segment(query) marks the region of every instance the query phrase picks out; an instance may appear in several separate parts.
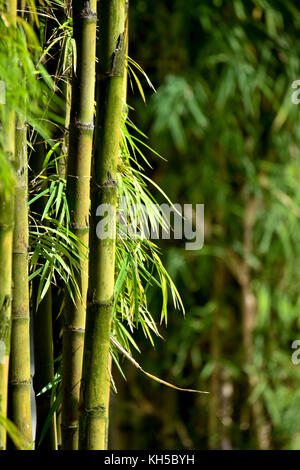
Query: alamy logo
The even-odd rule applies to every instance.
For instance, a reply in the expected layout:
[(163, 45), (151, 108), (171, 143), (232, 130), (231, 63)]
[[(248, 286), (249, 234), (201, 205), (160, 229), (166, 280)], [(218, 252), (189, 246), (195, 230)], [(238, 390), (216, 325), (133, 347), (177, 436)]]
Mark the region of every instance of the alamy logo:
[(298, 365), (300, 362), (300, 340), (294, 340), (291, 346), (293, 350), (294, 348), (295, 350), (292, 355), (292, 363), (296, 365)]
[(297, 90), (292, 93), (292, 103), (298, 105), (300, 102), (300, 80), (294, 80), (291, 86), (294, 90), (295, 89)]
[[(202, 248), (204, 243), (204, 204), (183, 204), (185, 205), (175, 204), (171, 205), (164, 203), (160, 205), (156, 204), (151, 206), (151, 213), (144, 204), (127, 204), (127, 197), (119, 197), (118, 220), (117, 229), (115, 224), (116, 216), (116, 210), (114, 206), (109, 204), (103, 204), (99, 206), (96, 211), (96, 216), (102, 219), (96, 224), (96, 234), (99, 239), (114, 239), (118, 235), (119, 238), (135, 238), (156, 240), (160, 238), (167, 240), (173, 238), (179, 240), (185, 240), (185, 250), (198, 250)], [(171, 219), (173, 216), (173, 224)]]

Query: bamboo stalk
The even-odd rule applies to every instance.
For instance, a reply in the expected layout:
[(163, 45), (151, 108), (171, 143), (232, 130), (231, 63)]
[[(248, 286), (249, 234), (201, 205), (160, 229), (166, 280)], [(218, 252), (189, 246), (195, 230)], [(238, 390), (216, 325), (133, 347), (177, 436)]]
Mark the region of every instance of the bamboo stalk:
[[(210, 353), (214, 363), (214, 367), (211, 375), (210, 386), (209, 416), (208, 423), (208, 441), (209, 449), (220, 449), (222, 445), (222, 440), (225, 430), (220, 418), (222, 412), (221, 408), (222, 382), (222, 367), (220, 363), (223, 352), (223, 339), (220, 327), (221, 312), (224, 310), (224, 293), (226, 290), (226, 267), (221, 259), (216, 259), (216, 263), (214, 273), (213, 290), (213, 294), (217, 306), (211, 316), (211, 322)], [(223, 152), (221, 147), (217, 146), (215, 150), (217, 159), (217, 174), (220, 181), (223, 185), (228, 172)], [(225, 237), (224, 216), (222, 210), (218, 210), (216, 214), (216, 220), (218, 224), (223, 227)]]
[(13, 268), (12, 272), (13, 284), (12, 317), (11, 346), (10, 379), (10, 411), (12, 420), (23, 435), (28, 441), (28, 445), (32, 440), (31, 409), (30, 346), (29, 313), (28, 268), (28, 217), (27, 200), (28, 196), (27, 183), (27, 171), (28, 167), (27, 160), (27, 131), (25, 122), (19, 121), (16, 131), (16, 144), (15, 167), (18, 180), (15, 190), (15, 217), (13, 247)]
[[(70, 118), (71, 100), (72, 88), (71, 81), (72, 61), (69, 52), (66, 58), (66, 62), (61, 73), (58, 65), (63, 61), (64, 48), (57, 42), (58, 58), (54, 57), (54, 66), (57, 86), (60, 91), (59, 95), (64, 101), (63, 113), (64, 125), (64, 129), (58, 128), (55, 133), (55, 140), (62, 142), (60, 159), (58, 161), (58, 176), (64, 181), (67, 177), (67, 157), (69, 145), (69, 130)], [(58, 281), (56, 286), (52, 285), (52, 296), (55, 296), (58, 300), (53, 307), (53, 319), (55, 319), (53, 326), (54, 357), (56, 358), (62, 355), (63, 341), (64, 316), (61, 312), (61, 307), (65, 300), (65, 287), (62, 281)], [(57, 446), (58, 450), (62, 449), (62, 405), (61, 402), (56, 411), (56, 420)], [(64, 8), (58, 10), (56, 16), (61, 24), (67, 21), (71, 16), (71, 4), (70, 0), (64, 0)], [(62, 393), (62, 383), (58, 388), (58, 393)], [(62, 364), (56, 363), (60, 366)]]
[[(0, 277), (0, 415), (6, 418), (7, 412), (7, 393), (10, 349), (11, 312), (12, 267), (13, 224), (13, 196), (10, 192), (9, 194), (0, 194), (0, 258), (1, 262)], [(0, 450), (6, 449), (6, 429), (0, 424)]]
[[(13, 192), (9, 190), (0, 194), (0, 258), (1, 262), (0, 277), (0, 415), (6, 418), (7, 414), (8, 382), (10, 347), (11, 321), (12, 272), (13, 221), (14, 207), (14, 197)], [(2, 125), (5, 138), (4, 143), (4, 148), (9, 160), (13, 162), (15, 153), (15, 114), (14, 110), (9, 110), (6, 118)], [(16, 27), (16, 22), (17, 0), (7, 0), (6, 4), (8, 17), (12, 27)], [(6, 429), (0, 424), (0, 450), (6, 449)]]
[[(13, 233), (13, 198), (11, 194), (8, 195), (0, 194), (0, 257), (1, 261), (0, 278), (0, 415), (6, 418), (7, 412), (7, 397), (8, 375), (9, 365), (10, 343), (11, 315), (11, 299), (12, 277), (12, 255)], [(0, 424), (0, 450), (6, 449), (6, 432), (4, 427)]]
[[(129, 11), (129, 0), (125, 0), (125, 25), (124, 29), (125, 51), (124, 70), (123, 89), (123, 94), (124, 108), (127, 101), (128, 75), (127, 64), (128, 66), (128, 60), (129, 38), (129, 19), (128, 15)], [(110, 376), (112, 376), (112, 368), (113, 364), (111, 355), (109, 355), (108, 367)], [(110, 392), (107, 395), (107, 401), (105, 405), (109, 414), (110, 410)], [(106, 447), (108, 447), (109, 435), (107, 431), (106, 440), (107, 438)]]
[[(88, 246), (89, 240), (89, 218), (91, 162), (94, 122), (95, 55), (96, 43), (96, 0), (89, 1), (77, 0), (73, 4), (73, 12), (74, 38), (76, 42), (77, 54), (77, 70), (73, 72), (68, 165), (67, 188), (67, 196), (70, 212), (72, 216), (72, 231), (84, 245)], [(79, 272), (76, 279), (82, 296), (76, 300), (76, 306), (66, 293), (65, 322), (63, 337), (63, 362), (62, 385), (63, 389), (62, 410), (62, 445), (65, 450), (78, 449), (79, 421), (79, 400), (84, 341), (84, 335), (86, 312), (86, 299), (88, 283), (88, 259), (82, 259)]]
[[(251, 268), (249, 264), (249, 258), (253, 251), (253, 232), (256, 214), (259, 203), (256, 198), (248, 198), (245, 203), (243, 226), (243, 247), (244, 251), (243, 274), (241, 285), (242, 303), (242, 320), (243, 346), (245, 362), (248, 366), (253, 364), (254, 348), (254, 332), (255, 322), (257, 315), (257, 301), (253, 292), (251, 284), (252, 276)], [(271, 445), (270, 438), (270, 427), (266, 419), (262, 400), (258, 399), (249, 404), (253, 418), (253, 423), (259, 450), (269, 450)], [(259, 380), (255, 372), (249, 372), (248, 376), (249, 386), (249, 396), (255, 389)]]
[(128, 73), (127, 69), (128, 65), (128, 61), (129, 41), (129, 0), (125, 0), (125, 25), (124, 29), (125, 31), (124, 35), (125, 39), (125, 51), (124, 70), (123, 91), (123, 98), (124, 102), (127, 102), (128, 79)]
[[(49, 382), (53, 381), (54, 375), (53, 350), (52, 315), (52, 300), (51, 289), (49, 288), (45, 296), (39, 305), (34, 314), (33, 324), (34, 328), (34, 353), (35, 359), (34, 390), (37, 395)], [(49, 427), (40, 445), (39, 444), (41, 437), (42, 431), (49, 413), (51, 405), (51, 389), (36, 397), (37, 420), (36, 429), (36, 436), (35, 440), (36, 444), (40, 450), (56, 450), (57, 446), (56, 433), (56, 420), (55, 413), (51, 419)], [(33, 298), (35, 299), (38, 283), (33, 280), (34, 288)]]
[[(112, 310), (115, 275), (115, 235), (117, 194), (116, 171), (119, 148), (121, 113), (123, 93), (125, 44), (124, 30), (125, 24), (125, 0), (101, 0), (99, 7), (99, 31), (97, 75), (97, 107), (96, 146), (93, 173), (92, 198), (92, 219), (90, 259), (94, 261), (90, 264), (87, 314), (82, 386), (83, 402), (80, 419), (80, 449), (103, 450), (107, 447), (108, 424), (108, 403), (110, 388), (110, 380), (108, 366)], [(109, 224), (112, 230), (108, 238), (104, 239), (97, 238), (94, 217), (96, 213), (96, 208), (101, 204), (110, 204)]]
[(211, 316), (211, 322), (212, 322), (210, 338), (210, 354), (214, 363), (214, 368), (211, 375), (210, 386), (210, 393), (211, 398), (209, 402), (208, 431), (208, 443), (209, 449), (220, 449), (220, 423), (219, 419), (220, 407), (220, 374), (221, 370), (219, 362), (220, 360), (220, 334), (219, 321), (221, 306), (220, 298), (222, 295), (224, 284), (224, 267), (221, 260), (217, 260), (215, 269), (216, 275), (214, 281), (214, 294), (218, 301), (215, 310)]
[[(13, 288), (12, 305), (11, 354), (9, 376), (9, 412), (12, 420), (26, 440), (29, 446), (32, 441), (31, 402), (30, 348), (30, 324), (29, 301), (28, 262), (28, 189), (28, 167), (27, 144), (27, 126), (24, 118), (18, 118), (15, 133), (15, 159), (14, 163), (17, 179), (15, 190), (14, 211), (14, 225), (12, 271)], [(25, 0), (21, 0), (18, 5), (22, 12), (20, 16), (24, 17)]]

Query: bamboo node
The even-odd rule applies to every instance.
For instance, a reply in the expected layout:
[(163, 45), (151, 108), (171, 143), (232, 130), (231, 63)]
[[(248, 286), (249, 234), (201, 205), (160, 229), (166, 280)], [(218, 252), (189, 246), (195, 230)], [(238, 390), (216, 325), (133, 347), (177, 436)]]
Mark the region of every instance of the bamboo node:
[(72, 222), (71, 226), (73, 230), (80, 231), (85, 231), (85, 232), (90, 228), (89, 224), (84, 225), (80, 225), (73, 223)]
[(111, 173), (109, 171), (107, 172), (108, 178), (102, 185), (103, 187), (108, 186), (116, 186), (117, 184), (117, 183), (112, 177)]
[(80, 120), (75, 119), (73, 123), (74, 127), (78, 129), (89, 130), (93, 131), (94, 130), (94, 126), (93, 122), (89, 122), (85, 123), (80, 121)]
[(29, 322), (29, 318), (28, 315), (24, 314), (23, 312), (19, 313), (18, 312), (16, 309), (12, 308), (12, 319), (11, 319), (13, 322), (21, 320), (22, 321)]
[(70, 433), (75, 433), (78, 428), (78, 424), (71, 424), (69, 425), (65, 424), (61, 424), (61, 429), (64, 431), (70, 431)]
[(90, 6), (90, 2), (89, 1), (85, 1), (86, 4), (82, 11), (80, 12), (79, 17), (85, 19), (96, 19), (97, 17), (97, 16), (96, 12), (93, 11)]
[(10, 385), (14, 387), (16, 386), (21, 387), (30, 387), (32, 382), (30, 378), (29, 380), (10, 380)]
[(94, 294), (91, 300), (92, 301), (87, 302), (87, 306), (90, 307), (94, 307), (92, 306), (99, 307), (105, 307), (110, 308), (113, 306), (114, 300), (115, 299), (112, 299), (108, 301), (104, 301), (96, 300), (94, 296)]
[(101, 404), (89, 409), (85, 408), (82, 409), (82, 413), (88, 416), (93, 416), (100, 417), (104, 418), (105, 416), (106, 410), (106, 406), (103, 404)]
[(98, 80), (103, 80), (114, 77), (123, 77), (124, 73), (124, 67), (125, 57), (124, 53), (125, 49), (125, 32), (122, 32), (117, 39), (116, 47), (113, 52), (112, 56), (112, 60), (110, 70), (101, 70), (100, 68), (101, 64), (99, 63), (97, 72), (97, 76)]
[(109, 170), (107, 173), (108, 177), (106, 181), (103, 182), (105, 183), (99, 184), (93, 179), (91, 181), (93, 186), (99, 189), (100, 190), (107, 188), (115, 188), (117, 187), (117, 183), (116, 180), (113, 179), (111, 174)]
[(75, 327), (71, 325), (65, 325), (64, 327), (64, 331), (67, 332), (75, 332), (84, 334), (85, 333), (85, 329), (80, 327)]

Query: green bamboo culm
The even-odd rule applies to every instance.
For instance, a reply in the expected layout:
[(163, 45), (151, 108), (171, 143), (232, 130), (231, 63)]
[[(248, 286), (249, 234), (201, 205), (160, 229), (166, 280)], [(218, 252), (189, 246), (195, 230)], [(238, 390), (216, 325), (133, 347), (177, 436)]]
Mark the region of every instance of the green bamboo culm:
[[(96, 40), (96, 1), (74, 0), (73, 5), (73, 35), (76, 42), (77, 58), (72, 80), (72, 98), (70, 122), (69, 151), (67, 169), (67, 197), (71, 218), (71, 227), (73, 232), (86, 247), (89, 243), (89, 216), (90, 194), (91, 163), (94, 123), (95, 66)], [(80, 290), (81, 298), (76, 298), (76, 306), (67, 292), (64, 313), (65, 322), (63, 336), (62, 409), (62, 447), (65, 451), (78, 449), (79, 424), (79, 401), (83, 354), (86, 311), (86, 300), (88, 284), (88, 253), (86, 252), (86, 259), (82, 259), (80, 263), (80, 270), (75, 277)]]
[[(52, 403), (51, 396), (51, 389), (39, 395), (39, 394), (54, 378), (53, 347), (52, 310), (52, 293), (50, 287), (34, 313), (33, 323), (34, 329), (34, 345), (35, 367), (35, 373), (33, 382), (36, 395), (37, 421), (35, 445), (38, 450), (57, 450), (56, 417), (55, 413), (51, 416), (48, 428), (42, 439), (44, 426), (49, 416)], [(38, 287), (38, 283), (39, 279), (33, 279), (33, 299), (36, 300)]]
[[(12, 257), (13, 235), (13, 216), (14, 198), (10, 189), (7, 191), (1, 191), (0, 196), (0, 258), (1, 262), (0, 279), (0, 416), (7, 417), (8, 374), (9, 368), (10, 344), (11, 316), (11, 302), (12, 280)], [(6, 430), (0, 423), (0, 450), (6, 450)]]
[[(10, 347), (11, 319), (12, 278), (12, 261), (13, 231), (14, 221), (13, 217), (14, 211), (14, 196), (12, 188), (3, 188), (0, 197), (0, 258), (1, 262), (0, 279), (0, 415), (6, 418), (7, 414), (8, 382)], [(15, 114), (14, 110), (8, 108), (7, 115), (2, 123), (4, 140), (3, 147), (9, 161), (13, 162), (15, 153)], [(7, 16), (12, 28), (16, 28), (16, 18), (17, 4), (16, 0), (9, 0), (6, 2)], [(0, 450), (6, 450), (6, 429), (0, 424)]]
[[(108, 364), (115, 276), (115, 238), (117, 191), (116, 176), (119, 146), (124, 74), (125, 44), (125, 0), (102, 0), (99, 4), (99, 39), (97, 45), (97, 84), (96, 89), (97, 107), (96, 131), (94, 164), (92, 171), (92, 207), (90, 249), (90, 263), (85, 345), (84, 352), (82, 383), (82, 401), (80, 420), (80, 449), (102, 450), (107, 448), (108, 423), (109, 413), (108, 407), (110, 388), (110, 380)], [(105, 238), (97, 235), (95, 221), (97, 208), (104, 204), (108, 204), (108, 231)]]
[[(1, 262), (0, 279), (0, 415), (6, 417), (7, 413), (7, 398), (8, 376), (9, 365), (10, 343), (11, 315), (11, 300), (12, 278), (12, 256), (13, 234), (13, 207), (14, 201), (11, 193), (8, 194), (1, 192), (0, 197), (0, 258)], [(6, 432), (4, 427), (0, 423), (0, 450), (6, 449)]]
[(12, 315), (11, 344), (10, 376), (9, 383), (10, 418), (30, 444), (32, 440), (31, 411), (31, 403), (30, 396), (31, 388), (30, 365), (30, 335), (29, 310), (28, 265), (28, 211), (27, 207), (28, 193), (27, 133), (26, 122), (20, 119), (17, 123), (16, 134), (16, 148), (14, 164), (17, 178), (17, 183), (15, 189), (15, 201), (13, 249), (13, 266), (12, 270), (13, 286)]

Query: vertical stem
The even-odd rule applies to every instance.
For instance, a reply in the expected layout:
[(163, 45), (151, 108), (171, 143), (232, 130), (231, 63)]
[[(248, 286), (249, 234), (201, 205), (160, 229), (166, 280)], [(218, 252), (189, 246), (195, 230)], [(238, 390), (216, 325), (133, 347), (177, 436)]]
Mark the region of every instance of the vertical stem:
[(210, 351), (211, 357), (214, 362), (214, 368), (211, 375), (210, 388), (211, 398), (209, 402), (208, 438), (209, 449), (220, 449), (220, 419), (219, 415), (220, 403), (220, 363), (219, 365), (220, 357), (220, 340), (219, 319), (221, 306), (220, 295), (221, 297), (224, 281), (224, 268), (221, 260), (217, 260), (216, 264), (214, 284), (214, 297), (217, 298), (215, 311), (212, 313), (211, 320), (212, 323), (210, 341)]
[[(56, 67), (56, 78), (61, 92), (61, 96), (64, 101), (63, 115), (64, 121), (64, 129), (60, 128), (56, 130), (56, 138), (62, 142), (61, 153), (58, 163), (58, 176), (64, 180), (67, 178), (67, 157), (69, 145), (69, 130), (70, 120), (71, 98), (72, 90), (71, 79), (72, 63), (70, 51), (65, 51), (67, 37), (65, 35), (64, 40), (64, 46), (57, 45), (59, 52), (59, 58), (54, 62)], [(62, 303), (64, 303), (65, 293), (65, 286), (58, 284), (52, 287), (52, 296), (60, 298), (56, 305), (54, 305), (53, 316), (54, 321), (53, 326), (54, 357), (57, 358), (62, 355), (63, 332), (64, 326), (64, 315), (60, 313)], [(60, 404), (56, 411), (57, 444), (59, 451), (62, 447), (62, 405)], [(60, 23), (66, 22), (71, 16), (71, 0), (64, 0), (64, 8), (57, 12)], [(61, 383), (57, 392), (61, 394), (62, 388)], [(64, 65), (61, 72), (59, 66), (62, 62)], [(65, 65), (63, 58), (65, 52), (66, 52)]]
[(125, 53), (124, 70), (123, 91), (123, 96), (124, 102), (127, 102), (128, 77), (128, 69), (127, 71), (128, 63), (129, 42), (129, 0), (125, 0), (125, 25), (124, 29), (125, 31), (124, 35), (125, 39)]
[[(71, 79), (71, 74), (72, 66), (70, 54), (68, 54), (66, 58), (66, 68), (59, 80), (60, 82), (60, 87), (62, 91), (62, 96), (65, 101), (64, 114), (65, 128), (62, 134), (62, 152), (65, 156), (60, 158), (58, 162), (58, 173), (60, 177), (64, 179), (66, 178), (67, 164), (68, 142), (68, 138), (70, 119), (71, 97), (72, 92)], [(60, 15), (62, 18), (61, 22), (69, 19), (71, 15), (70, 11), (71, 9), (71, 0), (64, 0), (64, 8)], [(61, 50), (60, 55), (62, 56), (63, 52)], [(76, 8), (74, 1), (74, 8)]]
[[(9, 387), (10, 417), (19, 430), (30, 445), (32, 439), (31, 405), (30, 347), (30, 325), (29, 302), (28, 261), (28, 172), (27, 145), (27, 126), (24, 118), (18, 118), (15, 133), (15, 159), (14, 164), (17, 180), (15, 189), (14, 212), (14, 225), (12, 271), (13, 290), (12, 309), (11, 350)], [(21, 0), (18, 7), (24, 12), (25, 6), (25, 0)]]
[[(224, 430), (221, 421), (221, 412), (222, 368), (220, 362), (222, 356), (223, 342), (222, 334), (220, 330), (220, 323), (221, 313), (224, 309), (224, 293), (226, 290), (226, 268), (222, 259), (216, 259), (216, 263), (214, 273), (213, 295), (216, 306), (215, 310), (212, 314), (211, 320), (212, 324), (211, 330), (210, 347), (211, 356), (214, 363), (214, 368), (212, 372), (210, 382), (211, 398), (209, 402), (208, 441), (210, 449), (220, 449), (222, 435)], [(223, 185), (227, 174), (226, 160), (220, 147), (216, 146), (217, 172), (217, 176)], [(226, 237), (226, 231), (224, 225), (224, 214), (222, 210), (216, 211), (216, 222), (223, 227), (224, 237), (223, 243), (225, 243)]]
[[(74, 38), (76, 42), (77, 54), (77, 70), (73, 71), (68, 164), (67, 189), (67, 195), (73, 232), (84, 245), (88, 246), (89, 238), (89, 215), (91, 162), (94, 122), (95, 64), (96, 34), (96, 0), (75, 0), (73, 4), (73, 12)], [(80, 270), (77, 274), (77, 283), (80, 289), (81, 297), (76, 299), (76, 306), (66, 292), (65, 322), (63, 337), (63, 360), (62, 387), (63, 391), (62, 412), (62, 445), (65, 450), (78, 449), (79, 421), (79, 400), (83, 353), (86, 310), (86, 299), (88, 283), (88, 259), (83, 259), (80, 263)]]
[[(8, 375), (9, 366), (10, 344), (11, 314), (11, 300), (12, 278), (12, 255), (13, 233), (13, 194), (9, 193), (0, 194), (0, 257), (1, 261), (0, 276), (0, 415), (6, 418), (7, 412), (7, 397)], [(6, 449), (6, 430), (0, 423), (0, 450)]]
[(12, 272), (13, 280), (12, 320), (11, 343), (10, 383), (11, 419), (22, 433), (27, 439), (29, 444), (32, 440), (31, 411), (30, 346), (29, 311), (28, 266), (28, 216), (27, 201), (28, 197), (27, 182), (27, 171), (28, 167), (27, 158), (27, 131), (26, 124), (23, 120), (18, 120), (16, 131), (16, 145), (15, 166), (16, 174), (18, 179), (15, 191), (15, 217), (13, 247), (13, 270)]
[[(11, 189), (5, 190), (0, 195), (0, 258), (1, 262), (0, 277), (0, 413), (3, 417), (7, 417), (7, 396), (10, 347), (11, 317), (12, 276), (12, 262), (13, 228), (14, 200), (13, 191)], [(10, 161), (14, 161), (15, 147), (15, 114), (14, 110), (8, 109), (6, 120), (2, 124), (5, 137), (4, 141), (5, 143), (4, 149)], [(13, 29), (16, 25), (16, 13), (17, 7), (16, 0), (7, 0), (7, 15)], [(0, 450), (6, 449), (6, 429), (0, 424)]]
[[(258, 200), (254, 198), (248, 199), (245, 204), (244, 214), (243, 235), (244, 263), (243, 276), (241, 288), (242, 294), (242, 308), (243, 320), (242, 324), (243, 332), (243, 345), (245, 362), (248, 367), (253, 365), (254, 349), (253, 331), (257, 314), (257, 306), (256, 299), (253, 293), (251, 285), (251, 268), (249, 265), (249, 258), (253, 251), (253, 231), (255, 220), (256, 212), (258, 205)], [(260, 450), (266, 450), (270, 449), (270, 445), (269, 426), (265, 418), (265, 413), (263, 405), (260, 400), (256, 400), (254, 403), (250, 404), (258, 445)], [(249, 381), (249, 396), (258, 384), (258, 378), (255, 373), (250, 372), (248, 377)]]
[[(125, 47), (124, 45), (125, 50), (124, 69), (123, 90), (123, 94), (124, 108), (127, 101), (128, 75), (128, 71), (127, 67), (128, 61), (129, 38), (129, 0), (125, 0), (125, 18), (124, 35)], [(111, 355), (109, 355), (108, 368), (111, 376), (112, 372), (112, 368), (113, 364)], [(105, 405), (109, 414), (110, 404), (110, 392), (107, 396), (107, 401)], [(106, 437), (107, 440), (106, 445), (106, 449), (108, 446), (109, 434), (108, 431)]]
[[(8, 374), (9, 365), (10, 343), (11, 310), (12, 266), (12, 254), (13, 232), (13, 199), (12, 195), (0, 194), (0, 257), (1, 261), (0, 278), (0, 414), (5, 417), (7, 413), (7, 396)], [(6, 449), (6, 432), (4, 427), (0, 424), (0, 450)]]
[[(90, 258), (94, 261), (90, 264), (87, 314), (82, 386), (83, 398), (80, 421), (80, 449), (104, 450), (107, 446), (108, 424), (108, 407), (110, 388), (110, 381), (108, 365), (112, 311), (115, 276), (115, 237), (117, 196), (116, 173), (119, 146), (124, 74), (125, 42), (124, 32), (125, 22), (125, 0), (101, 0), (99, 10), (99, 33), (97, 75), (97, 107), (96, 148), (93, 172), (92, 199), (92, 221)], [(96, 214), (96, 209), (103, 204), (107, 204), (109, 232), (107, 238), (97, 237), (93, 218)]]
[[(49, 288), (45, 296), (34, 313), (33, 327), (34, 325), (34, 349), (35, 363), (34, 386), (35, 393), (38, 394), (49, 382), (53, 381), (54, 376), (52, 322), (52, 301), (51, 288)], [(37, 420), (36, 429), (36, 445), (38, 447), (42, 431), (49, 413), (51, 405), (51, 389), (36, 397)], [(56, 431), (55, 414), (51, 420), (48, 430), (38, 449), (45, 450), (56, 450)], [(34, 279), (33, 283), (34, 293), (33, 297), (35, 301), (38, 284)]]

